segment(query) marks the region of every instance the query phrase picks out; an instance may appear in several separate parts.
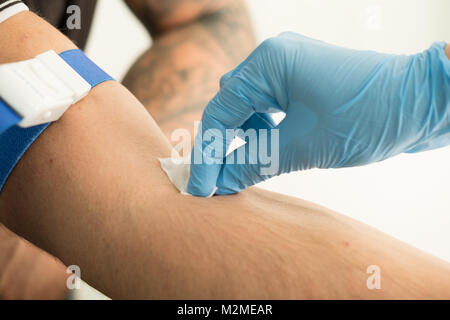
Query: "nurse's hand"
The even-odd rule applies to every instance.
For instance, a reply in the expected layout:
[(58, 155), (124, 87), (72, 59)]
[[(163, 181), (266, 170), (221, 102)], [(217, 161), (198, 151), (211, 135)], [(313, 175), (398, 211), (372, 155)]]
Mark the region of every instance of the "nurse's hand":
[[(386, 54), (369, 51), (360, 51), (342, 48), (292, 33), (284, 33), (279, 36), (265, 41), (240, 65), (221, 79), (221, 89), (205, 109), (202, 119), (203, 140), (197, 135), (192, 154), (192, 161), (188, 192), (197, 196), (208, 196), (217, 185), (217, 194), (231, 194), (276, 175), (311, 168), (335, 168), (362, 165), (385, 159), (403, 152), (414, 152), (436, 148), (450, 144), (450, 62), (445, 55), (443, 43), (436, 43), (425, 52), (411, 56)], [(232, 159), (237, 162), (239, 149), (230, 154), (225, 162), (223, 152), (217, 152), (217, 142), (229, 143), (231, 138), (226, 139), (226, 129), (256, 129), (256, 132), (247, 131), (249, 137), (247, 145), (259, 143), (256, 160), (249, 164), (255, 155), (247, 146), (245, 164), (230, 164)], [(275, 130), (260, 114), (283, 111), (287, 116)], [(209, 141), (208, 129), (214, 129), (215, 143)], [(268, 158), (265, 154), (264, 140), (270, 147)], [(264, 132), (257, 129), (266, 129), (269, 137), (265, 140)]]

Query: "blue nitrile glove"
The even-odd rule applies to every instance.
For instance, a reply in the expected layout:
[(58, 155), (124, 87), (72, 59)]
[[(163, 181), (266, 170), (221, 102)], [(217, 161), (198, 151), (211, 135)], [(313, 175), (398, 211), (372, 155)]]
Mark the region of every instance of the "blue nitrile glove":
[[(240, 65), (221, 79), (221, 90), (206, 107), (201, 123), (203, 132), (213, 127), (224, 134), (226, 128), (258, 128), (271, 128), (259, 113), (284, 111), (286, 116), (279, 126), (279, 164), (276, 171), (268, 174), (260, 170), (269, 166), (261, 164), (221, 164), (222, 153), (212, 153), (210, 141), (201, 142), (198, 134), (193, 151), (192, 159), (203, 151), (203, 164), (192, 164), (188, 192), (198, 196), (208, 196), (217, 184), (217, 194), (232, 194), (275, 175), (312, 168), (332, 168), (358, 166), (385, 159), (403, 152), (415, 152), (437, 148), (450, 144), (450, 62), (444, 53), (445, 43), (435, 43), (425, 52), (411, 56), (403, 55), (383, 54), (370, 51), (359, 51), (339, 47), (292, 33), (284, 33), (279, 36), (265, 41)], [(236, 157), (237, 150), (227, 157)], [(213, 159), (218, 162), (210, 165)]]

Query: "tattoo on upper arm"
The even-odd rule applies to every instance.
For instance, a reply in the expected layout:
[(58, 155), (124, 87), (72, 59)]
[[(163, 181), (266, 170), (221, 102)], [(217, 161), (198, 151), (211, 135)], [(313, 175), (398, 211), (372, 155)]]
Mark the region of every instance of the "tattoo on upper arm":
[(126, 2), (131, 9), (152, 34), (156, 34), (166, 30), (192, 21), (200, 17), (217, 11), (233, 2), (235, 0), (150, 0), (126, 0)]
[(192, 131), (193, 120), (199, 120), (203, 109), (219, 88), (219, 80), (222, 75), (236, 66), (250, 53), (254, 46), (254, 39), (250, 21), (243, 1), (238, 1), (212, 14), (203, 17), (194, 22), (155, 38), (152, 47), (140, 57), (124, 79), (124, 83), (142, 102), (168, 136), (174, 129), (182, 127)]

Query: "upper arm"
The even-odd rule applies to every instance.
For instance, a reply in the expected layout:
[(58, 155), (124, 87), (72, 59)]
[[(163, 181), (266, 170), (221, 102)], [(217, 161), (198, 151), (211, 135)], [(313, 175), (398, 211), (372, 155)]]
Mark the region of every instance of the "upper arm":
[(1, 64), (19, 61), (29, 59), (45, 51), (52, 50), (59, 52), (76, 48), (76, 47), (71, 41), (43, 19), (31, 12), (27, 11), (18, 14), (0, 24), (0, 62)]
[[(59, 219), (84, 219), (77, 214), (81, 211), (90, 212), (103, 210), (103, 204), (112, 205), (108, 200), (123, 199), (127, 194), (137, 190), (123, 190), (123, 181), (136, 182), (140, 179), (158, 179), (157, 173), (149, 177), (149, 166), (158, 167), (156, 156), (170, 156), (170, 146), (150, 116), (134, 96), (119, 83), (109, 81), (101, 84), (91, 90), (88, 96), (69, 108), (60, 120), (50, 125), (24, 154), (8, 179), (0, 195), (0, 218), (8, 227), (45, 248), (49, 239), (45, 232), (49, 230), (58, 230)], [(74, 48), (72, 42), (34, 13), (26, 12), (17, 15), (0, 25), (0, 63), (29, 59), (45, 51), (52, 49), (58, 52)]]
[(165, 31), (170, 30), (179, 26), (193, 21), (205, 15), (213, 13), (236, 2), (235, 0), (173, 0), (169, 1), (151, 0), (125, 0), (128, 6), (154, 36)]

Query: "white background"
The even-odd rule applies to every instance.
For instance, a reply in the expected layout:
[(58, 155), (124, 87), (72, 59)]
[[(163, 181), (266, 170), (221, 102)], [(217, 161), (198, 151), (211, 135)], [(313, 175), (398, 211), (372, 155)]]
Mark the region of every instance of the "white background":
[[(450, 147), (442, 149), (415, 155), (402, 155), (380, 163), (358, 168), (331, 170), (314, 170), (292, 174), (276, 178), (260, 186), (265, 188), (315, 202), (371, 225), (395, 237), (450, 262)], [(248, 5), (259, 41), (284, 31), (294, 31), (329, 42), (354, 48), (396, 53), (413, 53), (427, 49), (433, 41), (440, 40), (450, 42), (450, 1), (446, 0), (248, 0)], [(151, 45), (151, 40), (143, 28), (120, 0), (100, 0), (99, 5), (87, 51), (94, 60), (118, 79), (122, 78), (127, 69), (140, 54)]]

